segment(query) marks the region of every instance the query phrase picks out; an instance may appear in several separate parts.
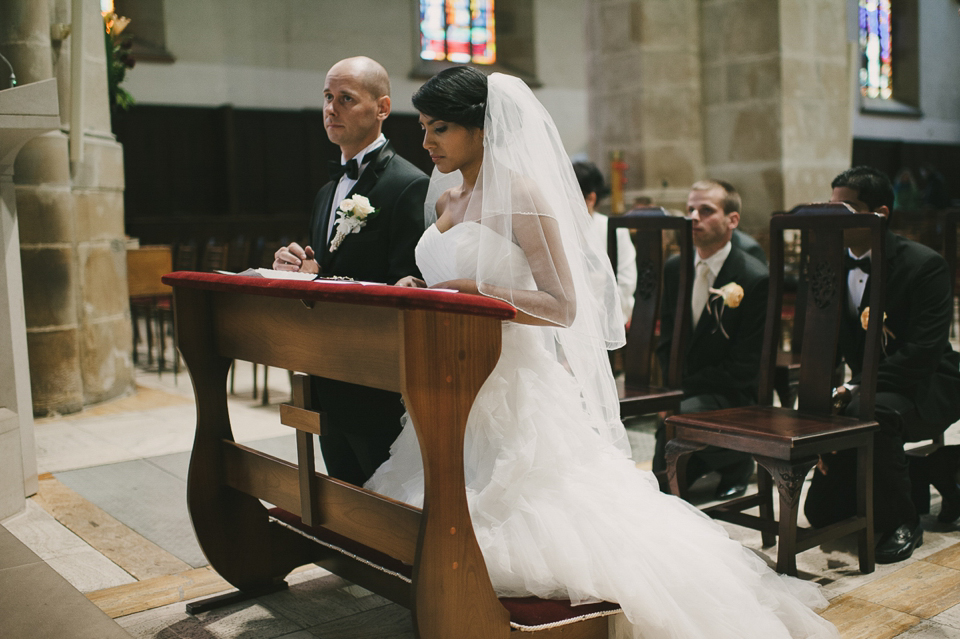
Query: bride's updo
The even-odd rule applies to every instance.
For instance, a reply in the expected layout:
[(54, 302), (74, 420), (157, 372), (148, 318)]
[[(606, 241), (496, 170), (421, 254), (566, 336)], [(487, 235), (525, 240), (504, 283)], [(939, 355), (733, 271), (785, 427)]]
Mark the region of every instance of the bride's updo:
[(460, 66), (446, 69), (430, 79), (418, 89), (412, 98), (413, 105), (420, 112), (429, 117), (473, 128), (483, 128), (486, 108), (487, 92), (487, 76), (472, 67)]

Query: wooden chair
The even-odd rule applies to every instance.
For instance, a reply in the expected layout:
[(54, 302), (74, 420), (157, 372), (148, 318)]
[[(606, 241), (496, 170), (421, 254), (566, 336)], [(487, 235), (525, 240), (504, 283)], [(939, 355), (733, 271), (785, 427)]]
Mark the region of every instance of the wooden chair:
[[(791, 247), (796, 259), (794, 274), (796, 278), (796, 289), (793, 295), (792, 314), (792, 325), (790, 335), (790, 350), (778, 350), (774, 376), (774, 388), (782, 406), (792, 408), (796, 402), (800, 376), (800, 353), (802, 349), (805, 315), (798, 310), (806, 308), (807, 298), (807, 271), (809, 259), (809, 252), (807, 246), (809, 240), (807, 232), (801, 231), (798, 246)], [(786, 263), (786, 242), (784, 258)]]
[(239, 235), (231, 240), (227, 248), (227, 261), (226, 269), (237, 274), (252, 266), (250, 258), (251, 252), (251, 240), (243, 235)]
[[(682, 497), (686, 491), (677, 478), (685, 477), (687, 457), (708, 444), (752, 454), (758, 465), (758, 492), (705, 509), (710, 516), (761, 531), (764, 545), (772, 545), (779, 535), (777, 571), (796, 576), (796, 554), (830, 539), (857, 532), (861, 572), (874, 570), (873, 491), (873, 432), (879, 428), (874, 418), (874, 400), (879, 359), (884, 289), (884, 219), (877, 215), (855, 214), (843, 203), (800, 206), (789, 215), (775, 216), (771, 222), (771, 272), (767, 316), (762, 354), (759, 396), (760, 405), (669, 417), (667, 421), (675, 427), (676, 437), (666, 445), (667, 472), (672, 492)], [(847, 306), (843, 230), (858, 228), (870, 230), (873, 268), (869, 304), (871, 309), (862, 372), (859, 419), (832, 415), (832, 386), (839, 331)], [(801, 356), (798, 409), (772, 406), (772, 380), (779, 344), (783, 282), (783, 230), (796, 229), (810, 233), (808, 301), (798, 312), (804, 313), (804, 345)], [(858, 452), (857, 516), (821, 529), (797, 529), (802, 481), (822, 454), (853, 448)], [(779, 491), (779, 523), (774, 517), (771, 478)], [(759, 516), (741, 512), (759, 505)]]
[[(634, 297), (635, 302), (624, 352), (624, 375), (622, 383), (618, 381), (621, 415), (625, 417), (677, 410), (684, 395), (681, 386), (686, 330), (691, 320), (692, 271), (693, 267), (692, 220), (686, 218), (671, 216), (661, 206), (636, 209), (625, 215), (611, 218), (608, 224), (608, 253), (615, 272), (618, 259), (616, 232), (621, 228), (630, 229), (637, 253), (637, 285)], [(677, 319), (670, 354), (670, 368), (664, 387), (650, 385), (663, 278), (663, 235), (668, 232), (677, 232), (680, 249), (680, 290), (677, 298), (675, 315)]]
[(228, 263), (229, 252), (227, 243), (218, 242), (212, 237), (206, 244), (201, 262), (200, 270), (211, 272), (209, 271), (226, 270)]
[(174, 264), (174, 270), (179, 271), (194, 271), (197, 267), (197, 249), (195, 240), (190, 240), (185, 242), (181, 242), (176, 245)]
[[(430, 290), (262, 279), (203, 273), (174, 273), (163, 279), (174, 288), (178, 340), (196, 390), (197, 430), (189, 469), (188, 506), (199, 543), (215, 571), (241, 591), (187, 606), (192, 613), (287, 587), (283, 577), (299, 565), (314, 563), (412, 610), (415, 635), (421, 639), (505, 639), (513, 632), (532, 632), (545, 639), (607, 639), (609, 617), (620, 610), (615, 604), (603, 603), (574, 607), (568, 602), (527, 599), (497, 599), (473, 531), (467, 503), (462, 448), (467, 418), (476, 394), (499, 359), (502, 322), (515, 316), (516, 309), (496, 299)], [(401, 392), (419, 438), (425, 472), (424, 509), (418, 509), (315, 472), (313, 442), (324, 431), (325, 416), (310, 409), (307, 374)], [(225, 391), (227, 372), (234, 358), (298, 371), (291, 405), (281, 406), (280, 422), (295, 428), (299, 464), (292, 464), (234, 442)]]
[(159, 347), (158, 356), (158, 371), (162, 372), (164, 366), (163, 343), (163, 322), (162, 307), (169, 306), (172, 290), (161, 282), (161, 277), (172, 271), (172, 248), (166, 245), (146, 245), (135, 249), (128, 250), (126, 254), (128, 292), (133, 330), (133, 359), (135, 366), (138, 362), (138, 344), (140, 340), (140, 318), (143, 317), (147, 344), (147, 365), (152, 367), (153, 361), (154, 335), (154, 323), (157, 327), (156, 334)]

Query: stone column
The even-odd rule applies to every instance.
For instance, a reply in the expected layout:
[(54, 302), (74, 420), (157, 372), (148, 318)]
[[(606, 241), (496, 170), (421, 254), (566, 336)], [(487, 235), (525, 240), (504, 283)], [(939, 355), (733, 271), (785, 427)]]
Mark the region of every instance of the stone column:
[(79, 410), (85, 404), (104, 400), (127, 392), (132, 385), (131, 332), (127, 299), (123, 210), (123, 180), (122, 149), (111, 133), (107, 96), (103, 26), (97, 0), (83, 0), (84, 58), (84, 109), (83, 159), (71, 165), (68, 136), (72, 99), (69, 39), (51, 42), (51, 24), (72, 24), (70, 0), (5, 0), (4, 5), (19, 18), (20, 39), (32, 46), (9, 45), (17, 50), (16, 73), (58, 78), (61, 130), (29, 142), (18, 156), (14, 169), (18, 207), (34, 414), (67, 413)]
[(849, 165), (852, 150), (851, 99), (847, 56), (845, 0), (703, 0), (701, 26), (706, 174), (733, 182), (742, 193), (744, 202), (742, 226), (748, 231), (761, 232), (767, 228), (770, 213), (789, 209), (800, 202), (821, 201), (828, 196), (830, 179)]
[(852, 89), (846, 37), (846, 0), (590, 0), (588, 7), (589, 86), (592, 156), (605, 167), (610, 149), (623, 149), (629, 165), (627, 195), (647, 195), (660, 204), (684, 208), (688, 186), (698, 178), (711, 177), (730, 180), (744, 196), (743, 227), (761, 235), (772, 211), (788, 209), (798, 203), (825, 199), (831, 178), (849, 165), (852, 149)]
[(649, 196), (655, 203), (674, 208), (684, 208), (689, 185), (703, 174), (703, 152), (700, 79), (699, 0), (590, 0), (588, 4), (587, 35), (591, 137), (591, 155), (608, 178), (610, 152), (622, 149), (627, 165), (626, 203), (628, 209), (636, 196)]

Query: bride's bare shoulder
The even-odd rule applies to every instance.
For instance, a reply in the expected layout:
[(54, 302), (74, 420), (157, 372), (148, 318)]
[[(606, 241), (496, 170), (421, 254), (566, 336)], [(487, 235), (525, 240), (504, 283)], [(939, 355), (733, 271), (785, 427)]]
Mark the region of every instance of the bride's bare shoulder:
[(437, 229), (442, 233), (454, 225), (450, 212), (448, 211), (450, 202), (452, 189), (449, 189), (441, 194), (438, 199), (435, 206), (437, 215), (437, 219), (435, 223)]

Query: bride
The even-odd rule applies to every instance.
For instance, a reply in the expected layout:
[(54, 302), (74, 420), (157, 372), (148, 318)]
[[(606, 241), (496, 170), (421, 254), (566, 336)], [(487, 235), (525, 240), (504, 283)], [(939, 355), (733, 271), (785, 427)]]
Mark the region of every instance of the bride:
[[(720, 526), (682, 500), (661, 493), (653, 476), (632, 463), (606, 350), (624, 344), (623, 323), (610, 261), (590, 249), (584, 201), (550, 115), (521, 81), (498, 73), (488, 77), (470, 67), (454, 67), (432, 78), (412, 97), (424, 131), (424, 144), (436, 166), (434, 181), (459, 171), (461, 182), (438, 197), (436, 222), (425, 231), (415, 254), (424, 279), (406, 278), (399, 285), (447, 288), (506, 300), (518, 309), (516, 320), (503, 325), (502, 351), (498, 364), (479, 392), (468, 419), (464, 455), (468, 503), (475, 533), (498, 595), (569, 599), (575, 604), (605, 600), (619, 603), (625, 614), (617, 619), (617, 636), (636, 638), (719, 638), (838, 637), (836, 629), (812, 610), (827, 605), (817, 585), (778, 575), (759, 558), (731, 539)], [(423, 504), (423, 469), (414, 427), (407, 421), (387, 460), (366, 484), (369, 489), (416, 506)]]

